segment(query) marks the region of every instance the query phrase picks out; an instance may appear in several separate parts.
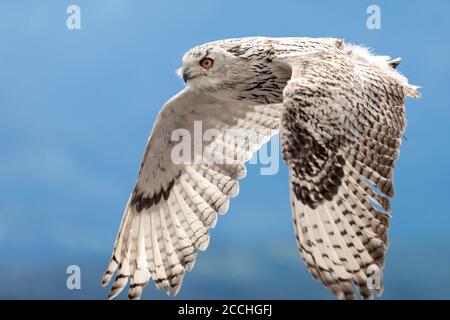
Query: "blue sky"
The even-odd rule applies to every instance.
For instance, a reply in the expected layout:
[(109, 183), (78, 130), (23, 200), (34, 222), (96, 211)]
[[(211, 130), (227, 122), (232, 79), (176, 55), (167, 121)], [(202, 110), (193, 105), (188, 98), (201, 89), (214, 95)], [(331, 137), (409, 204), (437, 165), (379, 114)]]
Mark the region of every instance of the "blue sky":
[[(450, 298), (450, 187), (450, 150), (448, 146), (450, 111), (447, 95), (450, 74), (449, 3), (445, 1), (199, 1), (127, 1), (123, 0), (71, 1), (19, 1), (5, 0), (0, 3), (0, 234), (0, 298), (104, 299), (108, 292), (98, 284), (109, 258), (124, 206), (135, 181), (145, 143), (158, 110), (163, 103), (184, 86), (175, 74), (183, 53), (191, 47), (210, 40), (254, 35), (275, 36), (332, 36), (372, 47), (376, 53), (403, 57), (400, 69), (413, 83), (423, 86), (421, 101), (407, 101), (408, 127), (395, 174), (397, 196), (393, 201), (394, 210), (385, 271), (385, 299), (434, 298)], [(213, 231), (209, 250), (199, 255), (194, 271), (187, 275), (178, 298), (328, 299), (333, 298), (321, 285), (310, 278), (297, 252), (290, 214), (287, 171), (282, 163), (276, 176), (261, 176), (256, 165), (249, 166), (248, 178), (242, 182), (240, 196), (232, 201), (230, 210)], [(65, 269), (70, 264), (80, 265), (82, 273), (81, 290), (67, 290)], [(374, 2), (381, 7), (382, 30), (366, 29), (366, 8)], [(66, 9), (71, 3), (81, 6), (81, 30), (67, 30), (66, 25)], [(144, 298), (161, 299), (166, 297), (149, 285), (144, 294)]]

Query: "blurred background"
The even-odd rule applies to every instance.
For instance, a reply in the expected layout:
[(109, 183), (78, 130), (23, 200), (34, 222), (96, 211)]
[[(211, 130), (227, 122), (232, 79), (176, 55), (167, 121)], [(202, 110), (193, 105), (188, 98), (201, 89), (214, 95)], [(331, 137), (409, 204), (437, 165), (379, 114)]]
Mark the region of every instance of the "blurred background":
[[(119, 0), (25, 1), (1, 0), (0, 8), (0, 299), (105, 299), (109, 290), (100, 286), (100, 280), (109, 258), (125, 204), (133, 187), (149, 132), (161, 105), (184, 86), (175, 73), (185, 51), (198, 44), (217, 39), (258, 35), (269, 36), (343, 37), (346, 41), (372, 47), (376, 53), (403, 57), (399, 70), (414, 84), (423, 86), (421, 101), (407, 100), (408, 127), (395, 173), (396, 195), (393, 201), (393, 217), (390, 232), (390, 248), (386, 257), (384, 299), (450, 299), (450, 152), (448, 140), (450, 136), (449, 78), (450, 74), (449, 2), (445, 1), (210, 1), (133, 1)], [(249, 165), (248, 179), (242, 180), (240, 196), (232, 200), (230, 209), (213, 230), (209, 250), (199, 254), (194, 270), (186, 275), (182, 289), (177, 299), (334, 299), (325, 288), (310, 277), (297, 251), (291, 220), (287, 172), (281, 160), (278, 175), (261, 177), (258, 165)], [(81, 7), (81, 30), (70, 30), (66, 28), (67, 8), (72, 3)], [(381, 10), (381, 30), (369, 30), (366, 25), (367, 6), (377, 4)], [(81, 267), (81, 290), (68, 290), (66, 269), (70, 264)], [(142, 297), (150, 299), (166, 299), (165, 295), (150, 284)]]

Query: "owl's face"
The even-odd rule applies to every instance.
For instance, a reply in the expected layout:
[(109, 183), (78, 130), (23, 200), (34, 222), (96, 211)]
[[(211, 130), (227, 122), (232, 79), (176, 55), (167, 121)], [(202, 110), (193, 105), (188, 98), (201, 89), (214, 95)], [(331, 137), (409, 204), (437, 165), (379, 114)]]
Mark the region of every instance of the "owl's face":
[(191, 87), (197, 90), (214, 93), (226, 88), (228, 89), (233, 88), (236, 84), (244, 82), (251, 77), (248, 68), (248, 63), (246, 60), (236, 56), (229, 52), (224, 48), (216, 46), (200, 46), (192, 49), (184, 55), (182, 65), (178, 71), (179, 76)]

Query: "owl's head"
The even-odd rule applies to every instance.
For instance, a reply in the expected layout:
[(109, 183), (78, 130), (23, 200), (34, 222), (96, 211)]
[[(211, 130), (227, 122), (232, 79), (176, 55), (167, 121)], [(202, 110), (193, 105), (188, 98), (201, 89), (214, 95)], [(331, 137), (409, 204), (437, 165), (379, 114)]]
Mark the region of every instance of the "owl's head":
[(257, 104), (266, 103), (277, 103), (282, 101), (282, 91), (291, 75), (291, 71), (284, 66), (274, 62), (270, 41), (262, 37), (243, 39), (229, 39), (208, 43), (191, 49), (184, 55), (182, 65), (178, 71), (181, 78), (193, 89), (207, 93), (224, 100), (243, 100)]
[(244, 83), (255, 76), (251, 69), (251, 64), (249, 60), (239, 56), (229, 51), (229, 47), (224, 43), (213, 42), (201, 46), (195, 47), (187, 52), (183, 57), (182, 64), (178, 71), (179, 76), (191, 87), (197, 90), (213, 93), (222, 89), (226, 89), (235, 88), (236, 85)]

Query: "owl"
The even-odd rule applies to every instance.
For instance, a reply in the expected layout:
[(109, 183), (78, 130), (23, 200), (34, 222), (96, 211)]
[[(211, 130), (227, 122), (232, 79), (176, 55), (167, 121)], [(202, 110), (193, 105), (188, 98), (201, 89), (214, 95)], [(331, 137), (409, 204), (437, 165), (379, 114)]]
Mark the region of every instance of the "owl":
[[(289, 171), (292, 219), (297, 246), (311, 275), (340, 299), (368, 298), (383, 292), (382, 281), (372, 282), (375, 271), (382, 269), (388, 244), (387, 234), (390, 218), (390, 200), (394, 195), (393, 172), (406, 123), (404, 106), (406, 97), (419, 98), (418, 87), (409, 84), (406, 78), (395, 70), (401, 60), (373, 55), (368, 49), (331, 38), (282, 38), (250, 37), (210, 42), (191, 49), (184, 55), (179, 73), (187, 86), (164, 104), (156, 120), (147, 144), (136, 184), (127, 203), (109, 264), (101, 282), (106, 286), (115, 275), (109, 298), (115, 297), (129, 284), (128, 298), (139, 299), (150, 279), (166, 293), (178, 294), (185, 274), (193, 268), (198, 252), (206, 250), (210, 240), (210, 229), (215, 226), (219, 216), (227, 212), (230, 199), (239, 193), (239, 180), (246, 176), (245, 164), (259, 148), (278, 132), (281, 143), (282, 157)], [(202, 132), (211, 132), (210, 137), (192, 142), (192, 137), (200, 127)]]

